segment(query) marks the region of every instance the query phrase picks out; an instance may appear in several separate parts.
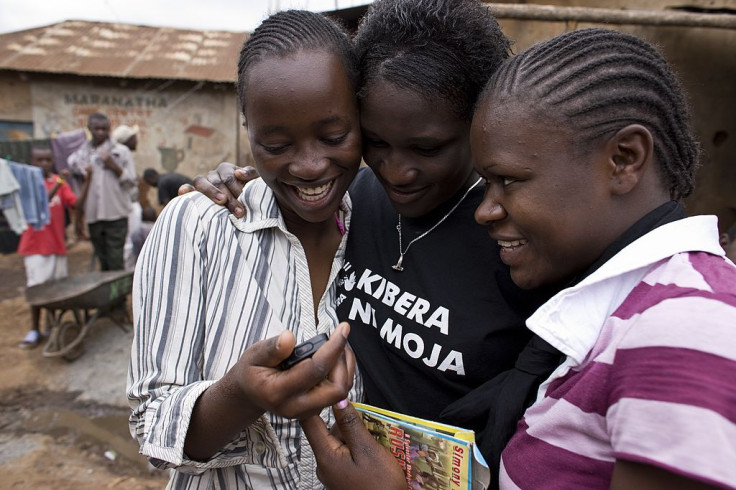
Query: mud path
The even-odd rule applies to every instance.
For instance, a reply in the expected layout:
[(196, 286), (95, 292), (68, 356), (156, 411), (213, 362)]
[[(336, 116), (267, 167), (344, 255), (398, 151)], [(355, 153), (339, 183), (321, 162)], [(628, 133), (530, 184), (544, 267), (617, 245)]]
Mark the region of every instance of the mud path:
[[(0, 256), (0, 475), (0, 489), (42, 489), (67, 490), (85, 488), (150, 490), (163, 488), (168, 480), (167, 473), (152, 469), (146, 460), (138, 454), (138, 446), (129, 435), (127, 426), (128, 410), (124, 392), (128, 353), (133, 333), (124, 330), (108, 319), (101, 319), (92, 327), (84, 342), (85, 353), (71, 364), (59, 358), (45, 358), (40, 347), (33, 350), (21, 350), (16, 346), (29, 327), (30, 312), (23, 296), (25, 277), (22, 258), (16, 255)], [(92, 248), (86, 241), (71, 247), (69, 255), (69, 274), (84, 273), (89, 269)]]

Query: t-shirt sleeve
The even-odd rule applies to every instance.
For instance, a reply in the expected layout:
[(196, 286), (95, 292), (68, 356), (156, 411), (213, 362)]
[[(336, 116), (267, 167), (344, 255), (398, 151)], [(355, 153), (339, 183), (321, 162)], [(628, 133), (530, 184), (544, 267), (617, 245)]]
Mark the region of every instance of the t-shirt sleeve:
[(736, 481), (736, 361), (736, 302), (716, 293), (696, 291), (679, 297), (662, 300), (627, 321), (632, 322), (619, 345), (612, 365), (610, 403), (606, 418), (615, 458), (652, 465), (703, 482), (731, 484)]

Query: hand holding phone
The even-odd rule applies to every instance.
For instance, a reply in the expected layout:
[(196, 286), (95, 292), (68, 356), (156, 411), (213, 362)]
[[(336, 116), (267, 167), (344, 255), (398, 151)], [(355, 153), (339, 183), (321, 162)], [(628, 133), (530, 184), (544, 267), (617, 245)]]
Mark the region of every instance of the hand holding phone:
[(296, 346), (290, 356), (279, 365), (282, 370), (286, 370), (292, 367), (299, 362), (305, 359), (312, 357), (317, 350), (328, 340), (327, 334), (319, 334), (302, 343)]

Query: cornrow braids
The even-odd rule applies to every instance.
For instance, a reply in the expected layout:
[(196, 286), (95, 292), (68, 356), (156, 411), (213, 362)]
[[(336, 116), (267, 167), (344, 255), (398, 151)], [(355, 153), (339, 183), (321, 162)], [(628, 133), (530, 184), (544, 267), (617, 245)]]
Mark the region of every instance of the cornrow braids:
[(655, 153), (672, 199), (679, 200), (691, 195), (694, 185), (694, 175), (698, 165), (699, 147), (693, 135), (688, 106), (679, 82), (664, 58), (653, 46), (638, 38), (618, 31), (597, 28), (572, 31), (533, 46), (505, 63), (490, 80), (485, 91), (492, 92), (494, 100), (514, 99), (523, 100), (525, 104), (562, 118), (587, 142), (617, 131), (630, 124), (642, 124), (653, 134)]
[(262, 22), (244, 43), (241, 49), (238, 64), (237, 91), (241, 107), (244, 115), (247, 86), (247, 75), (250, 68), (266, 57), (285, 57), (303, 50), (319, 50), (333, 53), (340, 58), (353, 87), (357, 88), (358, 78), (357, 59), (346, 31), (335, 21), (317, 13), (301, 10), (286, 10), (272, 15)]
[(490, 76), (510, 52), (510, 42), (489, 10), (477, 0), (376, 0), (361, 21), (354, 42), (359, 61), (361, 77), (358, 93), (359, 99), (364, 97), (374, 81), (384, 80), (404, 89), (415, 91), (428, 99), (442, 98), (450, 102), (458, 115), (470, 121), (476, 99)]

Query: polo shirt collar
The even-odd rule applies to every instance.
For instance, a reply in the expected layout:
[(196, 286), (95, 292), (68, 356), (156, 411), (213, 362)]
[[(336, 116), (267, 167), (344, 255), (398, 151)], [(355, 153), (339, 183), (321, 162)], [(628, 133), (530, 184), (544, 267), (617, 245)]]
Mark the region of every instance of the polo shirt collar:
[(605, 321), (621, 304), (632, 290), (645, 276), (651, 265), (683, 252), (705, 252), (723, 257), (724, 253), (718, 242), (717, 218), (713, 216), (694, 216), (662, 225), (639, 238), (624, 248), (589, 276), (574, 286), (562, 290), (539, 308), (527, 321), (528, 328), (580, 365), (595, 344)]

